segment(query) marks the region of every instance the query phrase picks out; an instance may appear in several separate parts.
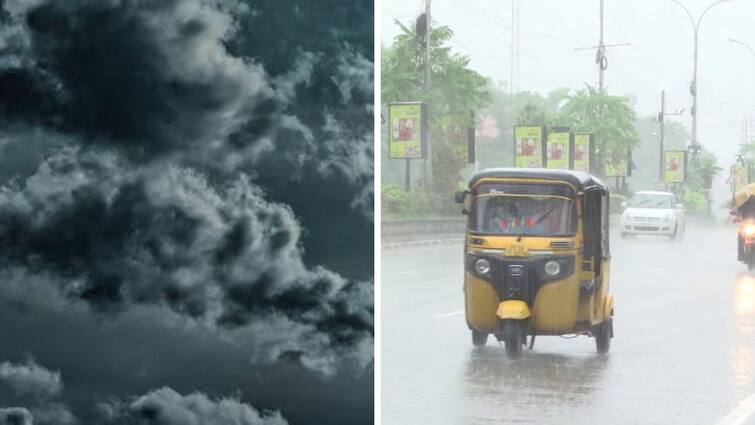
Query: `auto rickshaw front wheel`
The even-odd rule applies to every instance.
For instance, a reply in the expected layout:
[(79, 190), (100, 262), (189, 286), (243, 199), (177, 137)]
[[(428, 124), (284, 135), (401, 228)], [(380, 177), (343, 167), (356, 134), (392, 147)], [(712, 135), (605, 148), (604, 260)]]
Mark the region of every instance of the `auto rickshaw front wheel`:
[(471, 329), (472, 337), (472, 342), (475, 347), (480, 347), (485, 346), (486, 343), (488, 338), (488, 333), (486, 332), (482, 332), (475, 329)]
[(503, 338), (507, 357), (511, 359), (516, 359), (522, 356), (522, 348), (524, 344), (524, 320), (505, 319), (502, 323)]
[(598, 353), (603, 354), (607, 353), (609, 351), (612, 337), (612, 320), (608, 320), (594, 327), (592, 331), (594, 337), (596, 342), (596, 348)]

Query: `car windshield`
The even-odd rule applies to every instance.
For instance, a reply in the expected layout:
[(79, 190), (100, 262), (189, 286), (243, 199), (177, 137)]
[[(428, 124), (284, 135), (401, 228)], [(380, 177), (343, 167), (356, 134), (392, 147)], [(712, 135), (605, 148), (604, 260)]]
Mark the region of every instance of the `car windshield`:
[(669, 209), (673, 208), (673, 200), (671, 196), (658, 194), (648, 194), (638, 193), (633, 198), (628, 207), (637, 208), (662, 209)]
[(490, 193), (478, 196), (474, 207), (472, 229), (473, 233), (486, 234), (547, 236), (562, 236), (573, 235), (576, 230), (576, 214), (573, 200), (556, 196), (542, 195), (501, 194)]

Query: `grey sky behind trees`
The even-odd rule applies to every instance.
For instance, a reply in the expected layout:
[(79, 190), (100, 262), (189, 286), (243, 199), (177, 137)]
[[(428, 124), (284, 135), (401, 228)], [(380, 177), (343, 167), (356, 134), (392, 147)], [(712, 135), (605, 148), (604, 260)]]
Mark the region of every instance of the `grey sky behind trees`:
[[(689, 129), (691, 125), (690, 107), (692, 100), (689, 89), (693, 71), (693, 31), (691, 22), (684, 10), (670, 0), (605, 0), (605, 44), (629, 42), (631, 46), (607, 48), (608, 64), (605, 82), (610, 94), (632, 96), (639, 117), (660, 111), (660, 92), (666, 90), (668, 111), (685, 109), (685, 116), (667, 118), (679, 121)], [(699, 47), (699, 141), (719, 157), (719, 166), (727, 169), (735, 159), (741, 137), (742, 118), (755, 116), (755, 56), (744, 47), (726, 40), (733, 37), (755, 47), (755, 27), (751, 24), (755, 13), (755, 1), (735, 0), (714, 7), (706, 15), (701, 25)], [(595, 50), (575, 51), (575, 48), (597, 46), (599, 34), (599, 0), (520, 0), (519, 71), (519, 90), (545, 93), (560, 87), (581, 88), (587, 83), (597, 86), (598, 72), (595, 63)], [(511, 0), (435, 0), (431, 5), (434, 25), (448, 25), (455, 33), (452, 44), (455, 51), (469, 55), (474, 69), (502, 85), (509, 81), (511, 54)], [(410, 25), (424, 7), (424, 0), (383, 0), (381, 14), (381, 42), (387, 46), (400, 31), (394, 20)], [(714, 0), (682, 0), (696, 18)], [(724, 171), (716, 186), (722, 192), (728, 171)], [(658, 143), (654, 139), (642, 143)]]

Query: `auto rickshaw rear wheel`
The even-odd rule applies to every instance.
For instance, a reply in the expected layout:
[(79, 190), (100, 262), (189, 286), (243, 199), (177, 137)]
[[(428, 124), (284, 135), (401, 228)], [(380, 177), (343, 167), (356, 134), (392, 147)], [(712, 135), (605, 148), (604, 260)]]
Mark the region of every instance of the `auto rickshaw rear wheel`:
[(480, 347), (485, 346), (488, 338), (488, 334), (487, 332), (483, 332), (473, 329), (471, 330), (472, 336), (472, 342), (475, 347)]
[(522, 352), (522, 348), (524, 344), (524, 322), (521, 320), (505, 319), (502, 324), (503, 338), (507, 357), (514, 359), (521, 357)]
[(609, 351), (611, 342), (612, 334), (612, 320), (608, 320), (594, 327), (592, 333), (595, 338), (596, 342), (596, 348), (598, 353), (603, 354), (607, 353)]

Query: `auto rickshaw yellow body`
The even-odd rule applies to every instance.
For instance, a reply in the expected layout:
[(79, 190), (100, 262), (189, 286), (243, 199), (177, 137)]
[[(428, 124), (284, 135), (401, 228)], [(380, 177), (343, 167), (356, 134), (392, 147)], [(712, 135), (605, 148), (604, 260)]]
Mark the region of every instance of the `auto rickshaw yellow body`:
[[(608, 209), (608, 190), (600, 180), (587, 174), (563, 170), (493, 169), (483, 171), (472, 178), (468, 191), (457, 194), (457, 201), (463, 202), (468, 219), (464, 255), (464, 290), (466, 318), (475, 345), (484, 345), (489, 334), (505, 342), (507, 353), (512, 357), (518, 357), (528, 335), (532, 344), (536, 335), (583, 334), (596, 337), (598, 352), (607, 352), (613, 334), (612, 321), (614, 302), (610, 290), (610, 265)], [(496, 211), (507, 216), (503, 218), (494, 217)]]

